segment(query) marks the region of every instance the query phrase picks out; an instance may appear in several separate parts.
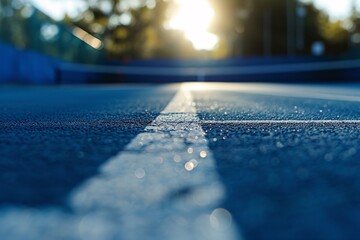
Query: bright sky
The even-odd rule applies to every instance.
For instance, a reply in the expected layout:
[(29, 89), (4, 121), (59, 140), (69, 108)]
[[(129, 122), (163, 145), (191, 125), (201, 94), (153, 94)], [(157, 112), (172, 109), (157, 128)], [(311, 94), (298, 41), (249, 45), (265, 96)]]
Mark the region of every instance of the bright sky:
[(176, 0), (178, 7), (169, 20), (168, 28), (179, 30), (184, 32), (185, 36), (193, 45), (196, 50), (211, 50), (215, 48), (218, 41), (218, 37), (214, 34), (208, 31), (209, 26), (210, 26), (214, 16), (215, 12), (207, 0)]
[[(177, 2), (179, 7), (172, 18), (169, 21), (169, 27), (175, 29), (183, 31), (187, 39), (192, 42), (195, 49), (200, 50), (210, 50), (214, 49), (218, 41), (217, 36), (207, 31), (210, 24), (213, 19), (214, 11), (209, 4), (208, 0), (173, 0)], [(57, 20), (61, 20), (67, 12), (70, 16), (74, 16), (86, 9), (87, 5), (84, 0), (29, 0), (39, 9)], [(305, 2), (313, 1), (317, 7), (328, 12), (332, 19), (343, 19), (350, 13), (353, 2), (356, 1), (358, 6), (360, 6), (360, 0), (297, 0)], [(141, 0), (129, 0), (122, 3), (135, 3)]]
[[(77, 11), (83, 9), (85, 6), (82, 0), (28, 0), (33, 2), (35, 6), (55, 19), (59, 20), (63, 17), (66, 12), (70, 14), (76, 14)], [(300, 0), (306, 2), (310, 1), (314, 1), (317, 6), (322, 9), (326, 10), (334, 19), (346, 17), (350, 11), (353, 0)], [(359, 7), (360, 5), (360, 0), (355, 0)], [(187, 0), (181, 0), (185, 2), (189, 0)]]
[(86, 8), (86, 4), (84, 4), (84, 1), (80, 0), (28, 0), (31, 2), (39, 9), (50, 16), (56, 20), (61, 20), (64, 16), (66, 12), (70, 15), (75, 15), (80, 11)]
[[(351, 10), (354, 0), (301, 0), (304, 2), (309, 2), (313, 1), (317, 7), (324, 10), (329, 13), (330, 17), (334, 19), (342, 19), (348, 16)], [(357, 6), (360, 6), (360, 0), (355, 0)]]

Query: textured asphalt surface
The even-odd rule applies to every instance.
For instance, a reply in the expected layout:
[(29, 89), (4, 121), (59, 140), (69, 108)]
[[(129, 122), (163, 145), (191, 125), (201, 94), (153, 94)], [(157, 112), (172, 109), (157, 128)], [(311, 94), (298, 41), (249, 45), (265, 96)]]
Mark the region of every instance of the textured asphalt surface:
[[(206, 122), (203, 126), (218, 166), (218, 170), (227, 190), (226, 200), (223, 204), (233, 215), (242, 232), (251, 239), (355, 239), (360, 233), (360, 124), (352, 124), (324, 122), (295, 122), (283, 123), (262, 121), (258, 123), (246, 120), (350, 120), (360, 119), (360, 102), (335, 101), (320, 99), (285, 97), (220, 91), (194, 93), (200, 118)], [(245, 120), (246, 123), (230, 122), (235, 120)]]
[[(224, 200), (218, 207), (227, 209), (232, 216), (234, 226), (244, 239), (356, 239), (360, 234), (360, 124), (356, 120), (360, 120), (360, 86), (296, 86), (258, 85), (244, 86), (235, 84), (218, 86), (214, 84), (208, 88), (206, 84), (192, 88), (192, 95), (201, 125), (206, 134), (210, 150), (216, 162), (216, 170), (225, 189)], [(33, 88), (1, 88), (0, 94), (0, 213), (8, 208), (25, 207), (36, 209), (55, 207), (67, 211), (66, 199), (72, 190), (97, 173), (100, 165), (119, 152), (149, 125), (169, 103), (178, 89), (178, 85), (164, 86), (132, 86)]]
[(64, 202), (68, 194), (71, 190), (96, 173), (100, 165), (120, 151), (156, 117), (168, 103), (176, 92), (172, 89), (140, 87), (115, 88), (111, 87), (79, 87), (65, 88), (21, 88), (1, 89), (0, 100), (0, 204), (16, 204), (34, 207), (54, 205), (65, 207)]

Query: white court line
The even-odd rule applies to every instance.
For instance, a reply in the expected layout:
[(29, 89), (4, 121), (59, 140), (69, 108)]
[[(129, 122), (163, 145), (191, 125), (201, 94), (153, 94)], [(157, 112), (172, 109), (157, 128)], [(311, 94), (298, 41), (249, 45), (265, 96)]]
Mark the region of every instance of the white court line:
[(246, 124), (244, 125), (253, 124), (322, 124), (341, 125), (347, 124), (350, 125), (356, 125), (360, 124), (360, 120), (222, 120), (219, 121), (215, 120), (204, 120), (206, 121), (201, 121), (201, 124)]
[(136, 229), (141, 225), (143, 230), (133, 231), (129, 230), (124, 237), (128, 239), (145, 239), (144, 232), (152, 232), (152, 239), (236, 239), (236, 234), (231, 224), (227, 226), (230, 220), (228, 214), (225, 209), (220, 210), (220, 218), (215, 220), (209, 216), (222, 202), (224, 194), (224, 188), (217, 175), (216, 164), (209, 149), (205, 134), (200, 125), (190, 92), (185, 90), (180, 90), (162, 113), (146, 128), (144, 133), (140, 134), (117, 156), (108, 161), (102, 168), (101, 174), (90, 180), (75, 192), (71, 201), (73, 208), (81, 212), (95, 212), (121, 213), (124, 217), (123, 228), (128, 229)]
[[(203, 239), (241, 239), (240, 234), (232, 222), (232, 216), (227, 210), (219, 208), (224, 199), (225, 189), (219, 178), (215, 162), (209, 149), (207, 141), (194, 107), (191, 92), (182, 87), (177, 94), (162, 113), (140, 134), (131, 141), (122, 152), (109, 160), (101, 167), (98, 175), (90, 179), (73, 191), (69, 198), (69, 204), (73, 214), (66, 214), (56, 209), (49, 210), (9, 209), (0, 214), (0, 237), (5, 236), (9, 239), (42, 239), (45, 233), (51, 233), (51, 239)], [(13, 231), (4, 231), (3, 224), (13, 223)]]
[(318, 99), (323, 100), (342, 101), (355, 102), (360, 102), (360, 95), (354, 95), (354, 91), (359, 88), (359, 86), (354, 88), (342, 89), (332, 92), (328, 93), (335, 90), (324, 86), (315, 86), (309, 85), (305, 86), (301, 85), (268, 84), (248, 83), (192, 83), (188, 85), (189, 89), (196, 91), (220, 91), (239, 92), (249, 94), (262, 94), (266, 95), (283, 97), (300, 98)]

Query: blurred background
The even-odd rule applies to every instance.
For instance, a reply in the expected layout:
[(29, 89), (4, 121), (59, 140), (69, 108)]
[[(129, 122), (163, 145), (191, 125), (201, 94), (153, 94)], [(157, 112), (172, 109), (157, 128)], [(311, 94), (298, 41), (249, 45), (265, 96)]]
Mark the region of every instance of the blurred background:
[[(0, 83), (76, 83), (194, 81), (354, 81), (359, 80), (360, 56), (360, 0), (191, 0), (0, 0)], [(290, 63), (296, 66), (293, 70), (282, 72)], [(277, 65), (278, 71), (268, 71)]]

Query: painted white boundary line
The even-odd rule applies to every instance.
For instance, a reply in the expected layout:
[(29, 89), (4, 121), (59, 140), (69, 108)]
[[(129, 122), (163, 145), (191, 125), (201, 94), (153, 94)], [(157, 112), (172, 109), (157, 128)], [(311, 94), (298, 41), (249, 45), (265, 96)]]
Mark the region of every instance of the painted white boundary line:
[(201, 124), (247, 124), (245, 125), (254, 124), (311, 124), (338, 125), (342, 125), (346, 124), (351, 125), (356, 125), (360, 124), (360, 120), (226, 120), (222, 121), (210, 120), (209, 121), (205, 120), (206, 121), (201, 121)]
[(82, 213), (105, 212), (115, 219), (121, 216), (124, 239), (145, 239), (150, 232), (153, 239), (239, 239), (231, 223), (231, 215), (224, 209), (217, 209), (223, 200), (224, 188), (217, 175), (216, 164), (209, 149), (205, 134), (200, 125), (193, 103), (191, 93), (182, 88), (161, 114), (146, 128), (144, 133), (138, 135), (124, 150), (101, 167), (100, 175), (91, 179), (84, 185), (74, 192), (70, 202), (75, 210)]
[(189, 86), (190, 89), (202, 91), (222, 91), (239, 92), (249, 94), (259, 94), (273, 96), (296, 98), (304, 98), (326, 100), (341, 101), (360, 102), (360, 96), (356, 90), (360, 87), (350, 88), (345, 86), (347, 85), (338, 86), (340, 89), (329, 88), (328, 84), (323, 86), (317, 85), (318, 86), (307, 85), (294, 85), (254, 83), (192, 83)]
[(205, 134), (200, 125), (192, 99), (191, 93), (184, 87), (177, 94), (162, 113), (118, 155), (108, 160), (100, 169), (98, 174), (90, 179), (73, 191), (68, 200), (71, 212), (64, 212), (60, 209), (36, 209), (13, 207), (0, 209), (0, 239), (24, 239), (35, 240), (44, 238), (53, 239), (129, 239), (203, 239), (226, 240), (242, 239), (237, 229), (232, 222), (232, 216), (226, 209), (218, 208), (224, 199), (225, 191), (217, 173), (216, 164), (209, 149)]

